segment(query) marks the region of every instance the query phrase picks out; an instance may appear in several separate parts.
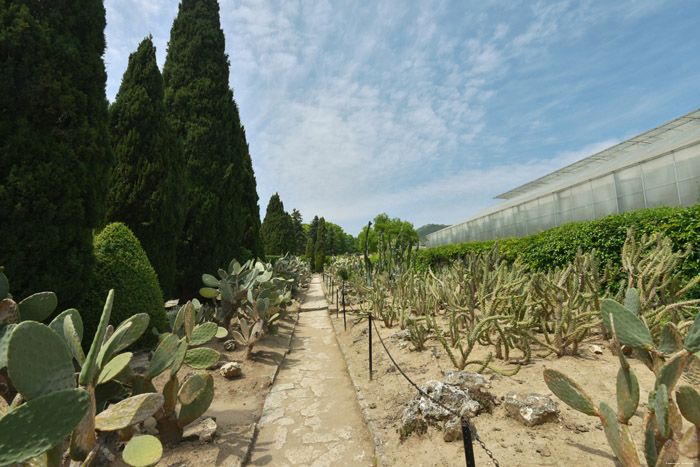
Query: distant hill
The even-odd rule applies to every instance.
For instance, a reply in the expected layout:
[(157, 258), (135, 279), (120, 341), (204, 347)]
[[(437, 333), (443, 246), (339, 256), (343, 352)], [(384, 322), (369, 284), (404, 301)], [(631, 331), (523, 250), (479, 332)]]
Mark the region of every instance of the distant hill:
[(426, 240), (426, 236), (429, 234), (447, 227), (450, 225), (436, 224), (428, 224), (416, 229), (420, 237), (420, 244), (424, 244)]

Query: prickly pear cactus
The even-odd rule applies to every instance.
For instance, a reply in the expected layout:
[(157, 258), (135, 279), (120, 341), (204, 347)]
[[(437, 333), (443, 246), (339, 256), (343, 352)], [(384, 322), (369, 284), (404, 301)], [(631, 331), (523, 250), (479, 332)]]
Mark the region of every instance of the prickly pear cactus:
[(161, 442), (155, 437), (151, 435), (139, 435), (130, 439), (125, 448), (122, 456), (125, 463), (134, 467), (145, 467), (154, 465), (159, 461), (162, 456), (163, 450)]

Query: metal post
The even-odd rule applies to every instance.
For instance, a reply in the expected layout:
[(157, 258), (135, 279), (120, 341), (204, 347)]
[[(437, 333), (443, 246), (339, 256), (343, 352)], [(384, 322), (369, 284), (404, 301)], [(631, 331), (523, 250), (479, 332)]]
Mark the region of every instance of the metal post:
[(346, 317), (345, 302), (345, 291), (344, 286), (345, 288), (345, 283), (343, 280), (342, 297), (343, 304), (344, 324), (344, 330), (347, 331)]
[(336, 289), (336, 318), (338, 318), (339, 314), (339, 302), (338, 298), (339, 292), (337, 288)]
[(468, 423), (465, 419), (462, 419), (461, 426), (462, 430), (465, 453), (466, 463), (467, 467), (476, 467), (474, 456), (471, 433)]
[(372, 380), (372, 313), (368, 311), (369, 333), (369, 379)]

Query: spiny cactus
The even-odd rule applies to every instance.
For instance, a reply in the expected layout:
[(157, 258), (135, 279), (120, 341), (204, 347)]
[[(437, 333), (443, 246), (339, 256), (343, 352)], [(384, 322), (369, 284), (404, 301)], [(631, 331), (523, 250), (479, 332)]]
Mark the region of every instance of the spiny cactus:
[[(656, 347), (650, 331), (645, 323), (631, 308), (638, 306), (639, 300), (635, 289), (630, 289), (625, 306), (609, 299), (603, 300), (601, 310), (603, 323), (612, 335), (620, 362), (617, 380), (617, 412), (604, 402), (597, 407), (579, 385), (562, 373), (548, 368), (544, 372), (545, 382), (553, 393), (574, 409), (600, 418), (609, 444), (623, 466), (639, 466), (640, 462), (628, 428), (628, 422), (635, 413), (639, 402), (639, 383), (622, 350), (621, 345), (631, 347), (656, 375), (655, 387), (649, 392), (649, 401), (644, 419), (644, 453), (648, 466), (659, 466), (676, 462), (680, 453), (697, 459), (700, 447), (698, 440), (698, 425), (700, 421), (700, 396), (691, 386), (681, 386), (676, 393), (675, 402), (672, 397), (673, 391), (686, 365), (700, 349), (700, 315), (695, 319), (681, 343), (671, 322), (664, 335), (662, 347)], [(679, 413), (694, 425), (684, 434), (681, 430), (681, 419)]]

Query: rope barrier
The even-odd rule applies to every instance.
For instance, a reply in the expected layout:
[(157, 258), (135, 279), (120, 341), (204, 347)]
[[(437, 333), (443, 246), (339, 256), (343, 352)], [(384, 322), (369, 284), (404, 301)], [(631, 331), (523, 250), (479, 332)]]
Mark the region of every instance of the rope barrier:
[(453, 409), (444, 405), (439, 401), (434, 399), (426, 393), (414, 382), (409, 378), (400, 366), (396, 362), (386, 346), (377, 327), (375, 320), (372, 320), (376, 332), (382, 345), (390, 360), (404, 378), (423, 396), (453, 415), (458, 417), (462, 422), (462, 431), (465, 436), (465, 453), (467, 457), (468, 465), (476, 465), (474, 464), (469, 464), (469, 449), (467, 445), (472, 443), (467, 443), (466, 437), (470, 436), (474, 438), (492, 461), (495, 466), (500, 467), (499, 462), (494, 457), (492, 452), (487, 448), (485, 444), (474, 430), (472, 430), (468, 420)]

